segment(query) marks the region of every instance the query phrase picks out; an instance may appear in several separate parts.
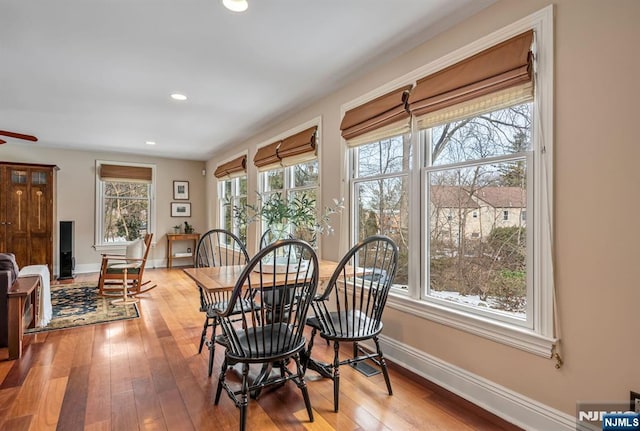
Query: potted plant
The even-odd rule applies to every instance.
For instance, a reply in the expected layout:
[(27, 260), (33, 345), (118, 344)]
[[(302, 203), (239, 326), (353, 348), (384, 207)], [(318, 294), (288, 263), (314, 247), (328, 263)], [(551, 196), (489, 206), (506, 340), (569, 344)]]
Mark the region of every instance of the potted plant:
[(174, 234), (178, 234), (180, 233), (181, 225), (177, 224), (179, 225), (174, 225), (173, 228)]
[(194, 233), (194, 229), (192, 225), (191, 225), (186, 221), (184, 221), (184, 232), (185, 234), (189, 234)]
[[(285, 199), (281, 193), (272, 193), (265, 199), (258, 193), (258, 205), (245, 204), (241, 206), (233, 205), (233, 211), (235, 222), (241, 227), (257, 221), (263, 221), (268, 228), (272, 230), (277, 238), (285, 238), (292, 234), (297, 237), (304, 239), (315, 245), (318, 235), (332, 233), (333, 229), (330, 224), (330, 215), (341, 212), (344, 207), (343, 200), (334, 199), (334, 206), (325, 208), (322, 214), (318, 215), (315, 198), (303, 193), (291, 199)], [(231, 206), (230, 201), (225, 204)]]

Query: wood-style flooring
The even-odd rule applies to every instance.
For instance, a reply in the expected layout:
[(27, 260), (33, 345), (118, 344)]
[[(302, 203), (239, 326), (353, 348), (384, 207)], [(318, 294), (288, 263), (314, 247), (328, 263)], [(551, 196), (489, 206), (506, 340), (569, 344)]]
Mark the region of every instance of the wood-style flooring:
[[(159, 287), (140, 296), (140, 318), (25, 336), (26, 346), (21, 360), (8, 361), (6, 349), (0, 349), (0, 430), (64, 431), (85, 430), (238, 430), (239, 412), (224, 392), (218, 406), (213, 405), (218, 370), (223, 356), (223, 349), (217, 348), (213, 378), (207, 378), (207, 350), (197, 354), (203, 316), (198, 310), (198, 293), (193, 283), (178, 269), (153, 269), (144, 274)], [(263, 393), (258, 400), (249, 400), (248, 430), (514, 430), (518, 428), (427, 381), (391, 364), (391, 379), (394, 395), (387, 395), (382, 375), (367, 377), (347, 366), (341, 367), (340, 412), (334, 414), (332, 382), (311, 371), (307, 372), (307, 381), (315, 418), (310, 424), (299, 389), (291, 381), (283, 387)], [(313, 356), (326, 359), (332, 357), (333, 349), (317, 339)], [(74, 281), (97, 281), (98, 274), (79, 275)]]

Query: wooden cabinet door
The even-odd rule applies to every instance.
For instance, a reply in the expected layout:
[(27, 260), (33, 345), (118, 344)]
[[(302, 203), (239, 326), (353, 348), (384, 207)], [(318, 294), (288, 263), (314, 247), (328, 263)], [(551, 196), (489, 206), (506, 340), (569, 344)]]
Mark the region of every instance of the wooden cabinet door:
[(51, 185), (51, 169), (43, 168), (32, 168), (29, 170), (28, 205), (28, 215), (27, 226), (30, 246), (29, 255), (29, 260), (30, 264), (41, 264), (46, 263), (50, 264), (52, 260), (53, 239)]
[(29, 170), (25, 167), (14, 167), (10, 166), (7, 173), (6, 204), (5, 215), (4, 219), (6, 228), (6, 250), (15, 254), (18, 266), (22, 267), (30, 264), (29, 253), (28, 221), (29, 203)]
[(54, 167), (45, 166), (18, 165), (5, 165), (0, 167), (0, 252), (10, 252), (15, 254), (17, 263), (21, 268), (28, 265), (47, 264), (53, 275), (53, 254), (54, 208), (53, 202), (54, 186)]
[(7, 227), (5, 218), (7, 203), (7, 196), (6, 192), (7, 186), (7, 170), (4, 166), (0, 166), (0, 252), (4, 252), (8, 251), (7, 242)]

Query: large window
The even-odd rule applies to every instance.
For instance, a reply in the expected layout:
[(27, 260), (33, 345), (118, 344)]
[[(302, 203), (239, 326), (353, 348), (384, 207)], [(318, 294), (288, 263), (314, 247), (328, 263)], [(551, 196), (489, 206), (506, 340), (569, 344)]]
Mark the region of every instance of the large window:
[(247, 175), (219, 181), (219, 203), (220, 225), (225, 229), (233, 233), (241, 239), (245, 245), (247, 242), (247, 228), (246, 224), (239, 224), (234, 220), (233, 207), (244, 207), (247, 202)]
[[(551, 133), (551, 37), (528, 30), (523, 22), (514, 27), (462, 51), (470, 53), (466, 56), (458, 52), (451, 56), (459, 63), (441, 60), (442, 67), (432, 64), (425, 68), (429, 73), (409, 86), (405, 106), (397, 102), (398, 89), (347, 110), (340, 128), (349, 148), (350, 166), (351, 242), (376, 233), (387, 234), (398, 244), (400, 251), (399, 267), (389, 302), (390, 306), (548, 357), (554, 344), (553, 313), (553, 282), (551, 262)], [(404, 106), (412, 114), (409, 128), (397, 120)], [(538, 30), (551, 16), (533, 17), (531, 25)], [(363, 117), (383, 105), (374, 116)], [(529, 49), (538, 49), (534, 57)], [(376, 130), (371, 124), (381, 124)]]
[(155, 209), (154, 188), (155, 166), (146, 164), (128, 164), (96, 161), (96, 235), (95, 242), (96, 246), (105, 246), (122, 245), (144, 236), (148, 232), (152, 232)]
[(528, 251), (528, 228), (521, 215), (527, 208), (529, 169), (533, 155), (531, 141), (531, 104), (526, 103), (434, 127), (421, 133), (426, 146), (422, 187), (426, 194), (423, 226), (428, 227), (424, 264), (427, 269), (424, 294), (427, 299), (520, 324), (527, 324), (532, 290), (527, 288), (530, 277), (531, 255)]

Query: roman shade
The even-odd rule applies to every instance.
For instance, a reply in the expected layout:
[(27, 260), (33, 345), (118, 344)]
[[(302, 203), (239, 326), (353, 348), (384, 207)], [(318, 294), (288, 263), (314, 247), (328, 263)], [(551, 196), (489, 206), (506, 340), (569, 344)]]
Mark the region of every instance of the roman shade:
[(133, 166), (102, 164), (100, 167), (100, 181), (116, 181), (133, 182), (152, 183), (152, 167)]
[(401, 135), (410, 131), (410, 114), (406, 106), (407, 99), (412, 86), (408, 85), (397, 89), (346, 112), (340, 125), (342, 137), (347, 141), (348, 146), (357, 146), (369, 142), (373, 142), (391, 136)]
[(246, 173), (246, 155), (243, 155), (232, 160), (224, 163), (218, 166), (214, 172), (214, 176), (219, 179), (226, 178), (230, 178), (242, 175)]
[(314, 160), (317, 156), (316, 134), (317, 130), (317, 126), (315, 126), (295, 134), (284, 139), (277, 150), (277, 154), (281, 161), (282, 166), (289, 166)]
[(277, 141), (265, 146), (258, 149), (254, 157), (254, 165), (261, 171), (273, 169), (281, 166), (280, 163), (280, 159), (278, 155), (278, 147), (281, 145), (282, 141)]
[(529, 30), (435, 73), (418, 80), (408, 99), (409, 110), (417, 119), (418, 128), (423, 128), (478, 114), (531, 100), (533, 96), (533, 57), (530, 50), (533, 39), (533, 30)]

